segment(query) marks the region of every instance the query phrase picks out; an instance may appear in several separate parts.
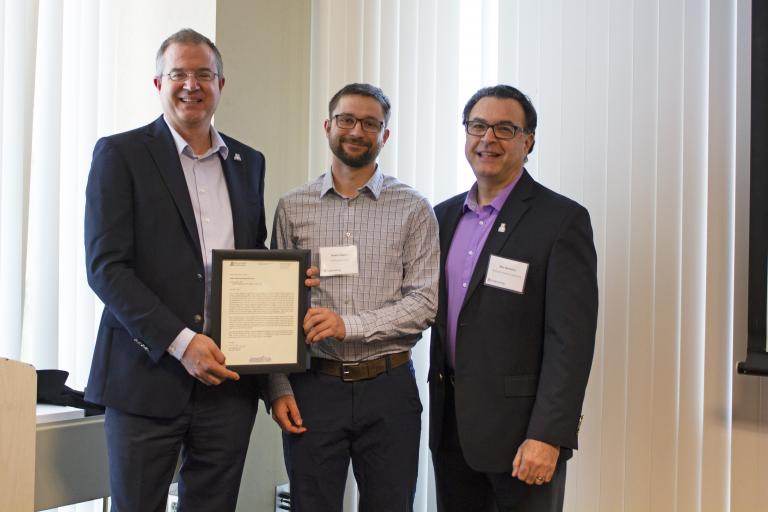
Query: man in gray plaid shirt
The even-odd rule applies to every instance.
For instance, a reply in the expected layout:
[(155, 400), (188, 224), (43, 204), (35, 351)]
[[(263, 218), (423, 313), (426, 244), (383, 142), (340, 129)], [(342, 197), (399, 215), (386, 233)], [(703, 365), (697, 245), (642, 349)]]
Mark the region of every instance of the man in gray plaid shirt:
[(312, 358), (310, 371), (300, 374), (271, 376), (270, 387), (273, 417), (283, 430), (285, 462), (291, 485), (292, 511), (341, 512), (347, 472), (350, 460), (360, 490), (360, 511), (411, 511), (417, 474), (422, 409), (409, 352), (435, 317), (437, 305), (439, 250), (436, 219), (428, 201), (414, 189), (381, 172), (375, 160), (389, 137), (390, 102), (379, 88), (366, 84), (349, 84), (334, 95), (329, 104), (329, 118), (323, 123), (333, 156), (330, 172), (285, 195), (278, 204), (273, 232), (273, 248), (311, 249), (313, 265), (320, 267), (320, 284), (312, 290), (312, 304), (303, 323)]

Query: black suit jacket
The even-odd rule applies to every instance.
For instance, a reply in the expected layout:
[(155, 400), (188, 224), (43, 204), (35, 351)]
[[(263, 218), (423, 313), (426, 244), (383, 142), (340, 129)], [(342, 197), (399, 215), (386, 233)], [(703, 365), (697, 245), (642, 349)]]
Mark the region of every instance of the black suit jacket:
[[(179, 414), (189, 399), (194, 381), (178, 360), (165, 351), (184, 326), (201, 333), (203, 325), (205, 283), (203, 262), (196, 223), (180, 160), (170, 130), (161, 117), (145, 127), (100, 139), (95, 146), (86, 192), (85, 223), (85, 247), (88, 282), (105, 305), (98, 332), (86, 394), (86, 400), (135, 414), (170, 418)], [(266, 230), (263, 205), (264, 159), (261, 153), (221, 134), (229, 149), (228, 157), (222, 164), (231, 204), (236, 248), (265, 248)], [(240, 385), (254, 385), (247, 378)]]
[[(561, 447), (561, 460), (569, 458), (576, 447), (581, 409), (593, 354), (598, 302), (596, 258), (588, 212), (578, 204), (538, 184), (523, 169), (523, 175), (501, 209), (475, 267), (458, 320), (456, 347), (455, 398), (459, 439), (466, 461), (476, 470), (486, 472), (510, 472), (517, 448), (528, 437)], [(465, 192), (438, 205), (435, 210), (440, 225), (441, 269), (439, 307), (431, 338), (430, 393), (430, 448), (437, 449), (441, 438), (446, 378), (445, 346), (447, 297), (445, 282), (445, 262), (466, 196)], [(491, 254), (529, 264), (523, 294), (483, 285)], [(502, 233), (498, 230), (502, 222), (506, 225)]]

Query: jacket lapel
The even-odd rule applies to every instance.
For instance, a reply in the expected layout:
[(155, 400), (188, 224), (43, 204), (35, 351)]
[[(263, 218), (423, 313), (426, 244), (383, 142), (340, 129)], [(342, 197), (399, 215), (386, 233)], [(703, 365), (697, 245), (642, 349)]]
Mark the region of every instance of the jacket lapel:
[(199, 262), (202, 266), (202, 257), (197, 227), (187, 185), (173, 138), (161, 115), (155, 122), (148, 126), (146, 143), (159, 172), (169, 191), (183, 220), (184, 225), (194, 245)]
[(232, 213), (235, 248), (252, 247), (253, 242), (249, 238), (249, 230), (247, 229), (248, 209), (248, 204), (243, 194), (249, 189), (243, 181), (244, 163), (242, 153), (240, 159), (236, 160), (233, 156), (235, 152), (231, 141), (227, 140), (229, 148), (228, 158), (224, 159), (219, 155), (227, 186), (229, 195)]
[[(441, 259), (439, 283), (439, 304), (447, 304), (447, 290), (445, 278), (445, 273), (447, 257), (451, 242), (463, 212), (463, 205), (466, 197), (466, 193), (455, 198), (453, 202), (446, 210), (439, 220), (440, 229), (439, 234), (440, 241)], [(435, 325), (439, 329), (441, 337), (445, 338), (445, 330), (447, 322), (447, 307), (438, 308), (438, 311)]]
[[(528, 201), (532, 195), (533, 180), (527, 172), (523, 169), (523, 175), (503, 205), (493, 225), (476, 264), (467, 291), (462, 308), (467, 302), (478, 286), (485, 278), (491, 254), (498, 254), (503, 247), (521, 219), (529, 208)], [(499, 228), (503, 222), (504, 228), (501, 232)]]

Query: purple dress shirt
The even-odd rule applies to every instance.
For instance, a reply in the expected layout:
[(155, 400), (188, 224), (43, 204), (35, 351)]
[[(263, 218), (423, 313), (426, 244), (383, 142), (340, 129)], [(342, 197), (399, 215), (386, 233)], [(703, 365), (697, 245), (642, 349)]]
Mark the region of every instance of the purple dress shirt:
[(455, 231), (447, 256), (445, 268), (447, 294), (448, 298), (447, 317), (447, 353), (449, 358), (447, 362), (450, 368), (455, 368), (455, 358), (456, 336), (458, 317), (465, 298), (466, 292), (480, 254), (501, 208), (521, 177), (522, 171), (517, 178), (503, 190), (490, 204), (480, 207), (477, 202), (477, 183), (474, 184), (467, 195), (463, 208), (463, 213)]

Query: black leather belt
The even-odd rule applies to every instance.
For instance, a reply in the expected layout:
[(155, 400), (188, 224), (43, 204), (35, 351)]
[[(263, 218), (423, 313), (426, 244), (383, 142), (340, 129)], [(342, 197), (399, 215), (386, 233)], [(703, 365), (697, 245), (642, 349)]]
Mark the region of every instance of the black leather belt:
[(371, 379), (376, 377), (390, 369), (398, 367), (410, 361), (410, 352), (399, 352), (401, 353), (390, 354), (376, 359), (357, 362), (343, 362), (320, 358), (311, 358), (311, 369), (323, 374), (331, 376), (339, 377), (346, 382), (350, 382)]

